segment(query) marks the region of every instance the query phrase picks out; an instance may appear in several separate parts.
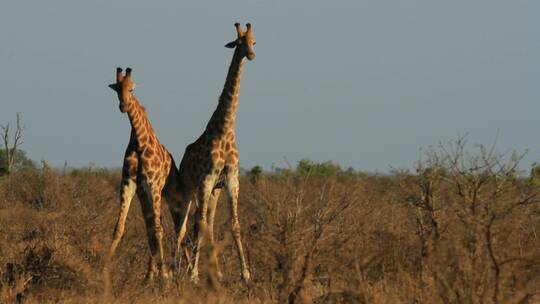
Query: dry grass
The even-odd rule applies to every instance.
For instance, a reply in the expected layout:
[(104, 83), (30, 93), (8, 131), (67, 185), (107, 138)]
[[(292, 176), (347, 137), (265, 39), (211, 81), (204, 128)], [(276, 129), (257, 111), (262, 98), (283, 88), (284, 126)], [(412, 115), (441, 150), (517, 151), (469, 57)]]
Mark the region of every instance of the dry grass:
[[(230, 237), (227, 207), (219, 207), (216, 223), (219, 257), (224, 275), (223, 281), (217, 283), (211, 275), (211, 267), (202, 267), (203, 282), (196, 287), (183, 276), (178, 284), (165, 288), (143, 283), (149, 252), (140, 208), (135, 201), (129, 215), (127, 231), (113, 265), (113, 295), (104, 296), (101, 272), (117, 214), (119, 173), (89, 170), (66, 173), (45, 169), (34, 172), (19, 172), (0, 178), (0, 280), (0, 302), (51, 303), (312, 303), (534, 303), (540, 291), (540, 215), (538, 187), (512, 175), (511, 166), (497, 170), (500, 159), (487, 161), (494, 166), (482, 166), (482, 156), (475, 163), (452, 163), (453, 152), (446, 154), (431, 154), (428, 160), (421, 163), (416, 173), (402, 172), (391, 176), (351, 177), (302, 177), (292, 174), (283, 176), (265, 175), (259, 178), (244, 178), (241, 182), (240, 207), (244, 240), (254, 281), (247, 287), (240, 279), (239, 263)], [(166, 214), (165, 223), (167, 252), (172, 252), (174, 238), (171, 220)]]

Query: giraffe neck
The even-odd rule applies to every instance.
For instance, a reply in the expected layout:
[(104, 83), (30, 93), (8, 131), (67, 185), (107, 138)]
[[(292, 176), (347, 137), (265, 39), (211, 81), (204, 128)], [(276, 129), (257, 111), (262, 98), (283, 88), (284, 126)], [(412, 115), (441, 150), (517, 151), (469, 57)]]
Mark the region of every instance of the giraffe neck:
[(223, 90), (219, 98), (219, 103), (210, 120), (207, 126), (207, 131), (217, 131), (222, 134), (226, 134), (228, 129), (234, 129), (235, 125), (236, 115), (240, 91), (240, 83), (242, 75), (245, 58), (244, 56), (240, 56), (238, 50), (235, 50), (228, 72)]
[(146, 113), (145, 109), (138, 101), (136, 97), (132, 95), (131, 105), (127, 111), (130, 122), (132, 128), (131, 135), (132, 140), (135, 139), (138, 143), (139, 148), (140, 148), (149, 142), (150, 137), (153, 137), (154, 135), (153, 129), (149, 120)]

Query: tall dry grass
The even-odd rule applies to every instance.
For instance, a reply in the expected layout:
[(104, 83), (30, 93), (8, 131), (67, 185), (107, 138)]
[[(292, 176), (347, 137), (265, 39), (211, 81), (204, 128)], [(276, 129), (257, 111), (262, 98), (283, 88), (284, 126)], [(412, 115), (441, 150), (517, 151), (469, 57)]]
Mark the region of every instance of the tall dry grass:
[[(516, 175), (517, 157), (502, 157), (482, 148), (472, 156), (464, 152), (462, 141), (447, 149), (433, 150), (419, 163), (415, 172), (396, 172), (391, 175), (358, 177), (343, 175), (329, 177), (289, 174), (264, 174), (256, 178), (246, 177), (241, 180), (240, 211), (245, 245), (254, 280), (247, 286), (240, 280), (239, 263), (231, 239), (227, 208), (219, 206), (216, 222), (216, 248), (225, 278), (221, 281), (216, 280), (210, 258), (202, 260), (202, 280), (198, 286), (191, 284), (182, 271), (179, 283), (166, 288), (143, 283), (149, 253), (144, 224), (136, 197), (130, 212), (126, 232), (112, 267), (113, 295), (104, 296), (101, 273), (105, 254), (110, 243), (118, 207), (119, 173), (91, 169), (61, 172), (46, 168), (36, 171), (18, 172), (0, 179), (0, 303), (43, 303), (234, 303), (538, 303), (540, 290), (540, 227), (539, 188)], [(173, 253), (174, 237), (171, 219), (165, 214), (166, 252)]]

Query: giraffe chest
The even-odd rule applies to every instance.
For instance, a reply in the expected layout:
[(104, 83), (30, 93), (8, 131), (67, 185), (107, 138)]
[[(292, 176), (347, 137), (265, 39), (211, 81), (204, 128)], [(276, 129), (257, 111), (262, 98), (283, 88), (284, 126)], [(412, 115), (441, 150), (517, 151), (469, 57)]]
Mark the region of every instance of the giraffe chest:
[(139, 157), (141, 173), (151, 179), (159, 179), (167, 176), (171, 165), (171, 161), (167, 154), (161, 149), (146, 148), (139, 151)]
[(222, 151), (226, 153), (236, 149), (236, 141), (235, 134), (233, 130), (222, 132), (216, 132), (216, 134), (210, 134), (206, 142), (207, 147), (212, 151)]

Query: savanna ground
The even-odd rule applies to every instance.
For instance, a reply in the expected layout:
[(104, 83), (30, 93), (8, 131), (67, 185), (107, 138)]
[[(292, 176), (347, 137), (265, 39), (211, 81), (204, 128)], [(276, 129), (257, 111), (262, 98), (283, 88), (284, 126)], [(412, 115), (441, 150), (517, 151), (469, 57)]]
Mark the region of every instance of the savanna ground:
[[(239, 262), (230, 235), (227, 202), (221, 199), (216, 222), (217, 250), (224, 275), (221, 281), (216, 280), (214, 267), (205, 259), (201, 259), (202, 277), (198, 286), (190, 283), (184, 270), (177, 283), (166, 287), (145, 284), (143, 279), (149, 254), (145, 227), (137, 199), (132, 203), (126, 233), (112, 267), (113, 294), (104, 296), (102, 272), (105, 254), (109, 247), (119, 205), (119, 172), (92, 168), (72, 170), (51, 169), (45, 165), (41, 169), (16, 171), (0, 178), (0, 302), (45, 303), (372, 303), (540, 303), (540, 188), (538, 180), (517, 173), (518, 155), (497, 155), (491, 150), (480, 147), (467, 148), (462, 139), (426, 152), (413, 171), (396, 171), (387, 175), (373, 175), (341, 170), (331, 164), (302, 163), (296, 168), (273, 173), (264, 173), (254, 170), (242, 177), (239, 203), (243, 237), (253, 279), (248, 286), (240, 280)], [(173, 253), (174, 235), (170, 214), (164, 209), (166, 253)]]

